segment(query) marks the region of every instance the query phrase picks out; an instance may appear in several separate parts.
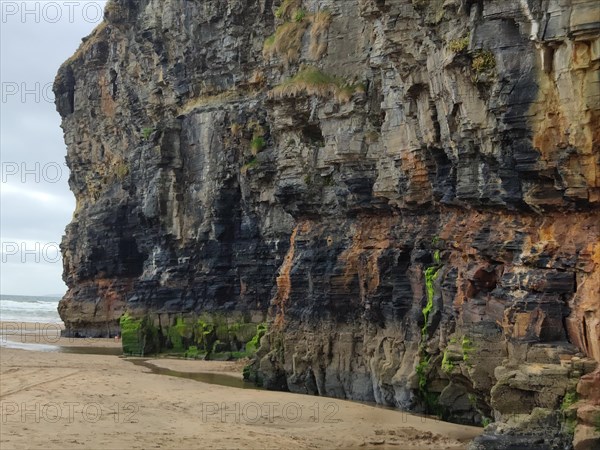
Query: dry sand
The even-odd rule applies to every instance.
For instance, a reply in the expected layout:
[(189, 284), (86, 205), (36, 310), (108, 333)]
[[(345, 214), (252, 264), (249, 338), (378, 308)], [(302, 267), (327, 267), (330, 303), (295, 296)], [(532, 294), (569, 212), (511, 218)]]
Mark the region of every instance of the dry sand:
[[(464, 449), (468, 441), (482, 432), (480, 428), (456, 425), (382, 408), (334, 399), (252, 389), (240, 389), (199, 382), (191, 379), (155, 374), (147, 367), (136, 365), (130, 360), (109, 355), (95, 355), (55, 352), (57, 346), (106, 348), (120, 346), (111, 339), (59, 339), (55, 336), (36, 340), (40, 330), (27, 330), (20, 324), (22, 334), (15, 334), (2, 323), (5, 333), (0, 339), (0, 397), (2, 413), (0, 428), (0, 446), (1, 450), (38, 448), (123, 449), (129, 448), (202, 449), (284, 449), (303, 448), (334, 449)], [(189, 373), (208, 372), (239, 376), (240, 363), (192, 361), (159, 359), (146, 362), (165, 368)], [(9, 347), (16, 342), (23, 347), (32, 345), (31, 340), (45, 352)]]

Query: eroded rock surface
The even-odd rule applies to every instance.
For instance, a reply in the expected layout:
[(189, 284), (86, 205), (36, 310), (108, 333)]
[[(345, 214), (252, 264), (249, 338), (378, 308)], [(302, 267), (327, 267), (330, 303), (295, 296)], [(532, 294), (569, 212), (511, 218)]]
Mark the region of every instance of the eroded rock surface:
[(104, 336), (116, 333), (123, 312), (170, 322), (178, 316), (210, 312), (270, 324), (251, 373), (268, 387), (368, 401), (439, 414), (448, 419), (469, 423), (493, 423), (473, 448), (562, 448), (573, 440), (582, 449), (597, 442), (598, 376), (593, 374), (600, 355), (600, 11), (596, 1), (522, 0), (345, 0), (111, 1), (107, 4), (106, 19), (60, 69), (55, 85), (57, 108), (62, 115), (77, 209), (62, 244), (68, 292), (58, 308), (70, 335)]

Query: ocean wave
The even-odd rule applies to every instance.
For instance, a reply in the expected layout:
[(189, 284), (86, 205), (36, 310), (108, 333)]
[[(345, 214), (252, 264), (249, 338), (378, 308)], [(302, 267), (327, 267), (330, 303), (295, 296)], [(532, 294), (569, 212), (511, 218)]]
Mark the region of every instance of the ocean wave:
[(0, 295), (0, 303), (7, 301), (11, 301), (21, 303), (58, 303), (61, 297), (49, 296), (31, 296), (9, 295)]
[(44, 310), (57, 309), (58, 301), (53, 302), (55, 303), (43, 302), (29, 302), (23, 303), (10, 300), (0, 300), (0, 310)]
[(27, 322), (61, 322), (57, 309), (59, 298), (51, 297), (17, 296), (0, 296), (0, 320), (4, 321)]

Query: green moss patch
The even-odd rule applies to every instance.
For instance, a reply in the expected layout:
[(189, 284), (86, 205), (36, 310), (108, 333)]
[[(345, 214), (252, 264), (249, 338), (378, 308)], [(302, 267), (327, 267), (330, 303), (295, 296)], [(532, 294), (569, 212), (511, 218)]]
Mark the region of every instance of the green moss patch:
[(267, 330), (267, 326), (264, 322), (256, 327), (256, 333), (251, 340), (246, 343), (245, 348), (247, 353), (253, 355), (258, 349), (260, 345), (260, 339), (266, 334)]
[(463, 356), (463, 361), (464, 361), (469, 364), (469, 361), (470, 353), (474, 351), (475, 350), (475, 346), (473, 342), (467, 336), (463, 336), (462, 340), (461, 345)]
[(229, 319), (222, 316), (216, 316), (204, 315), (200, 317), (191, 315), (187, 316), (180, 315), (171, 319), (171, 325), (164, 326), (164, 319), (160, 320), (163, 324), (160, 328), (155, 327), (150, 317), (136, 318), (127, 313), (120, 318), (123, 352), (127, 355), (143, 356), (152, 352), (169, 354), (196, 359), (219, 359), (223, 360), (238, 359), (252, 356), (258, 349), (260, 345), (260, 340), (267, 330), (267, 325)]
[(578, 396), (576, 392), (567, 392), (563, 398), (563, 400), (561, 404), (561, 410), (565, 411), (566, 410), (578, 401)]
[(423, 394), (427, 392), (427, 373), (428, 375), (430, 356), (426, 356), (420, 360), (415, 370), (418, 377), (418, 381), (419, 391)]
[(441, 366), (443, 371), (448, 374), (452, 372), (454, 368), (454, 363), (449, 358), (449, 354), (447, 348), (444, 352)]
[(143, 325), (143, 319), (133, 319), (127, 312), (120, 318), (121, 338), (123, 353), (127, 355), (144, 356), (145, 344)]
[(427, 339), (428, 331), (428, 326), (429, 316), (433, 308), (433, 301), (435, 294), (435, 288), (434, 284), (438, 276), (440, 267), (437, 265), (429, 267), (425, 270), (425, 280), (426, 288), (427, 302), (425, 306), (422, 311), (424, 322), (422, 329), (422, 335), (423, 341)]

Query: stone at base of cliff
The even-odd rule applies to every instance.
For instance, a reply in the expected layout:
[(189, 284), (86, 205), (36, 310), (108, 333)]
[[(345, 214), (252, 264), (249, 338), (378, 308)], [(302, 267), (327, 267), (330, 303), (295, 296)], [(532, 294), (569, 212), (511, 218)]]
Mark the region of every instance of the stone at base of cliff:
[(586, 374), (580, 378), (577, 388), (577, 393), (580, 398), (577, 410), (577, 416), (578, 424), (576, 427), (573, 442), (574, 450), (593, 450), (600, 449), (600, 368), (596, 368), (594, 372)]
[(493, 424), (487, 427), (484, 434), (476, 438), (470, 446), (468, 450), (553, 450), (572, 449), (572, 436), (566, 433), (561, 432), (563, 419), (561, 411), (537, 408), (529, 415), (514, 415), (507, 423)]
[(587, 425), (578, 425), (575, 431), (573, 442), (573, 450), (595, 450), (600, 449), (600, 432), (597, 431), (595, 427)]
[(272, 357), (273, 356), (269, 354), (259, 360), (259, 368), (258, 372), (262, 380), (262, 386), (269, 390), (273, 390), (288, 391), (286, 376), (284, 371), (279, 366), (276, 359)]
[(589, 403), (593, 405), (600, 406), (600, 367), (593, 372), (589, 373), (583, 375), (580, 380), (577, 387), (577, 392), (581, 398), (586, 399)]

